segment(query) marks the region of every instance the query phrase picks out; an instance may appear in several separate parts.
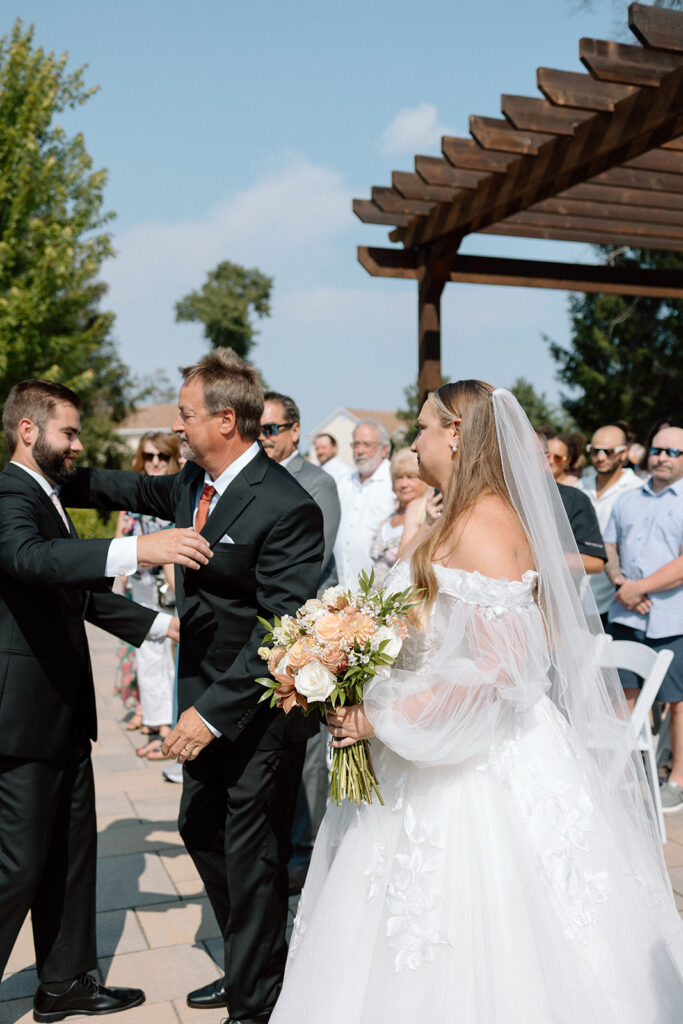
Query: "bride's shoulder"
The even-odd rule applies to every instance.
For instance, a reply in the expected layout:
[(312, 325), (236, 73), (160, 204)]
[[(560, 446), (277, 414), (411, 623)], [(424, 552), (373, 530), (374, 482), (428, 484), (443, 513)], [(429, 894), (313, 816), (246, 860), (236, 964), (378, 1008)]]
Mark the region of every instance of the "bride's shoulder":
[(533, 568), (533, 561), (526, 536), (515, 513), (501, 498), (492, 495), (481, 499), (462, 523), (453, 552), (453, 564), (462, 569), (496, 579), (505, 578), (512, 580), (521, 578), (524, 572)]

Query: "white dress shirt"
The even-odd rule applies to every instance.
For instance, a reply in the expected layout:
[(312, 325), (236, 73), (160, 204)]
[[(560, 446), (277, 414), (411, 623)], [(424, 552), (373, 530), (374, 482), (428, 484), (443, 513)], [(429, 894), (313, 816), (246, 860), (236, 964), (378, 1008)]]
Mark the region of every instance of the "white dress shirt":
[[(120, 575), (132, 575), (137, 569), (137, 537), (128, 537), (126, 538), (115, 538), (110, 542), (103, 577), (111, 578)], [(145, 639), (161, 642), (166, 638), (172, 616), (165, 612), (159, 612), (153, 622)], [(53, 494), (59, 496), (59, 487), (53, 488), (46, 478), (29, 467), (19, 462), (12, 460), (12, 464), (23, 470), (32, 477), (49, 497)]]
[[(614, 504), (620, 495), (641, 485), (643, 481), (629, 468), (624, 468), (614, 484), (597, 495), (597, 474), (588, 470), (579, 480), (576, 486), (588, 496), (595, 510), (601, 532), (604, 536)], [(590, 585), (600, 614), (607, 613), (615, 593), (615, 588), (604, 570), (601, 573), (589, 576)]]
[(395, 511), (396, 501), (392, 484), (389, 462), (385, 459), (368, 479), (362, 482), (357, 471), (338, 485), (341, 508), (341, 519), (334, 552), (340, 584), (346, 589), (357, 591), (359, 573), (363, 570), (369, 573), (373, 565), (370, 550), (377, 529), (382, 522)]
[(342, 482), (349, 479), (354, 472), (352, 468), (337, 455), (324, 463), (320, 463), (320, 468), (322, 469), (334, 478), (339, 491), (340, 490)]

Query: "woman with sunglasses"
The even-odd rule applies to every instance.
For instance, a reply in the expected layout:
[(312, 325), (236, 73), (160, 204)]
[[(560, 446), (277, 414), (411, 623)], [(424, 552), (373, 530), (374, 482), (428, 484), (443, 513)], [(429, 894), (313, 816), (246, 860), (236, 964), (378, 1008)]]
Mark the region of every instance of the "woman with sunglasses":
[[(127, 725), (128, 729), (141, 728), (142, 733), (153, 738), (138, 749), (138, 756), (154, 760), (162, 759), (161, 740), (170, 732), (172, 717), (172, 706), (174, 675), (174, 659), (171, 641), (167, 639), (162, 642), (145, 641), (136, 653), (138, 686), (140, 704), (139, 709)], [(132, 462), (132, 470), (151, 476), (159, 476), (179, 471), (179, 439), (174, 435), (161, 432), (148, 432), (142, 436)], [(125, 590), (137, 603), (160, 611), (161, 592), (167, 597), (173, 590), (173, 574), (169, 566), (140, 569), (125, 580)], [(170, 527), (172, 523), (151, 516), (130, 512), (120, 512), (115, 536), (138, 536)]]

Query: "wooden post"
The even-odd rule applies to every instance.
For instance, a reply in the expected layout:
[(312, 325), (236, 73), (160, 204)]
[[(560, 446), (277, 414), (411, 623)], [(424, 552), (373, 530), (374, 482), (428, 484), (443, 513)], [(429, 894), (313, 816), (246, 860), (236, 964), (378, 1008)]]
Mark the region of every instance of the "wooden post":
[(418, 393), (420, 407), (428, 392), (437, 389), (441, 386), (441, 347), (440, 300), (446, 278), (441, 275), (435, 274), (429, 265), (420, 266), (419, 279), (418, 328), (419, 360)]

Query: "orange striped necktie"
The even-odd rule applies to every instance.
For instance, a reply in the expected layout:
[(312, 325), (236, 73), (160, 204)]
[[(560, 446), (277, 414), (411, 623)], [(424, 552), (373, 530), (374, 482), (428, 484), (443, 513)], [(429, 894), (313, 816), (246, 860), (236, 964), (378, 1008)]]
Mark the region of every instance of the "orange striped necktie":
[(199, 501), (195, 523), (195, 531), (200, 532), (206, 523), (208, 516), (210, 503), (217, 490), (211, 485), (205, 484)]

